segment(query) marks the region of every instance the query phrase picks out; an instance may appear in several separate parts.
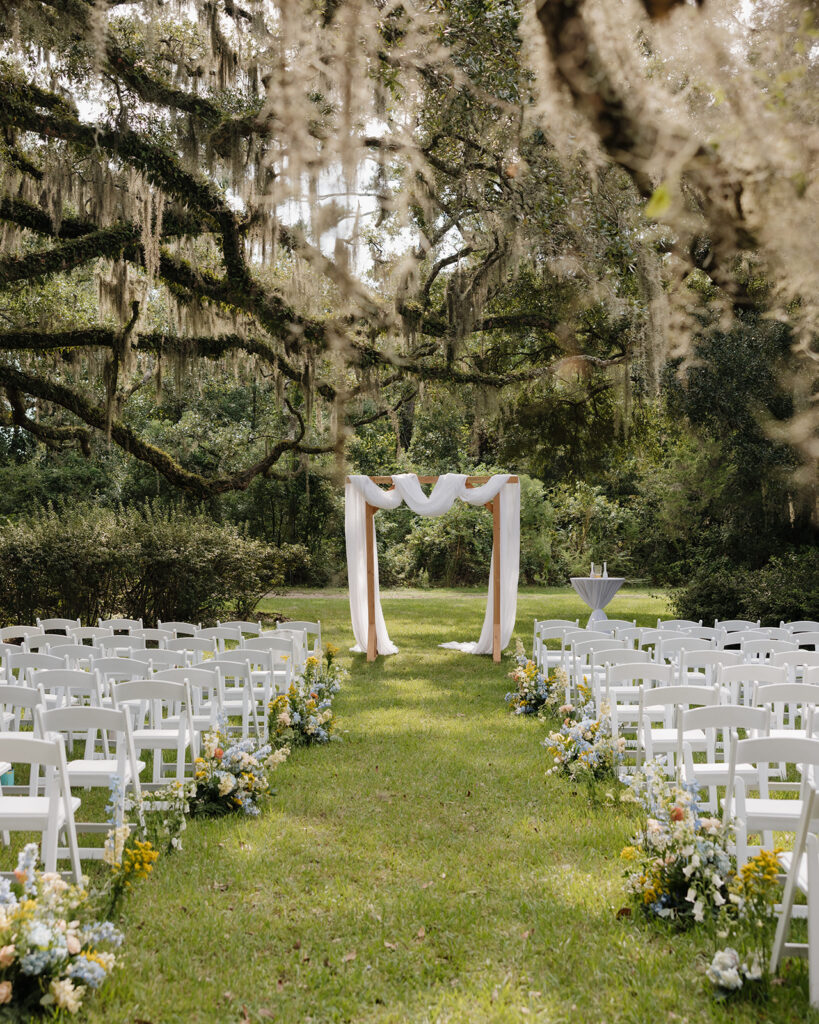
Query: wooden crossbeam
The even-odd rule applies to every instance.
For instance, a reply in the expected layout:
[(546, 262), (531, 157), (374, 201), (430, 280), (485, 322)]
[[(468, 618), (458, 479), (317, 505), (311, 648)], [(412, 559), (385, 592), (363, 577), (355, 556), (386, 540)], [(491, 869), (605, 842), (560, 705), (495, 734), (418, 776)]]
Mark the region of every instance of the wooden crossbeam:
[[(375, 552), (374, 515), (380, 510), (367, 502), (365, 505), (366, 559), (368, 615), (367, 662), (375, 661), (377, 654), (377, 640), (375, 614)], [(494, 500), (486, 503), (485, 508), (493, 514), (493, 661), (499, 663), (501, 659), (501, 634), (500, 611), (501, 600), (500, 569), (500, 501), (498, 495)], [(467, 487), (474, 488), (487, 483), (491, 476), (469, 476), (465, 482)], [(394, 486), (392, 476), (370, 476), (369, 479), (376, 484), (388, 484)], [(439, 480), (439, 476), (418, 476), (420, 484), (434, 484)], [(518, 483), (520, 478), (511, 475), (507, 483)]]

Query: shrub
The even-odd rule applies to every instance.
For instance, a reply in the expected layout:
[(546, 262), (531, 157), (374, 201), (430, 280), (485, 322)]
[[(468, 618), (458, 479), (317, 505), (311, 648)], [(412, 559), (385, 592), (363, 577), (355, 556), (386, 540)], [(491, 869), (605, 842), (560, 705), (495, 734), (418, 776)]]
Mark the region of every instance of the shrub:
[(672, 608), (677, 617), (696, 620), (702, 619), (703, 623), (710, 625), (716, 619), (730, 619), (742, 616), (748, 587), (747, 580), (748, 572), (725, 559), (717, 559), (700, 563), (684, 587), (677, 591), (672, 598)]
[(801, 548), (778, 556), (773, 556), (763, 568), (749, 575), (743, 610), (748, 618), (761, 620), (763, 625), (778, 625), (781, 620), (819, 619), (819, 551), (814, 548)]
[(162, 509), (150, 505), (124, 510), (87, 505), (59, 511), (50, 508), (6, 524), (0, 537), (0, 618), (8, 622), (33, 622), (37, 616), (79, 617), (84, 623), (117, 614), (153, 622), (158, 619), (208, 621), (231, 614), (246, 619), (265, 592), (282, 582), (287, 565), (307, 559), (305, 549), (294, 545), (279, 549), (249, 538), (235, 525), (217, 523), (204, 514), (193, 514), (181, 508)]

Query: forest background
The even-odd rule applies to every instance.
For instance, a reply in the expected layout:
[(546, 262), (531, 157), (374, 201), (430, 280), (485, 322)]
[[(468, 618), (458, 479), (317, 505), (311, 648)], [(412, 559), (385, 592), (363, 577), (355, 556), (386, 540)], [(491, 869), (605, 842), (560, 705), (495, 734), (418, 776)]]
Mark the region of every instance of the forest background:
[[(550, 127), (539, 113), (537, 72), (522, 41), (526, 5), (509, 0), (451, 0), (433, 5), (416, 51), (411, 127), (405, 110), (408, 26), (373, 21), (377, 47), (402, 47), (402, 66), (378, 50), (379, 124), (402, 126), (402, 144), (361, 115), (356, 156), (326, 145), (347, 109), (306, 81), (304, 98), (328, 156), (310, 184), (312, 208), (268, 237), (251, 232), (270, 210), (236, 185), (273, 166), (251, 150), (271, 89), (251, 48), (232, 52), (235, 4), (111, 4), (101, 36), (91, 3), (32, 2), (0, 6), (7, 42), (0, 72), (11, 100), (1, 113), (3, 257), (0, 261), (0, 376), (5, 396), (0, 442), (0, 616), (18, 622), (45, 611), (89, 617), (110, 609), (169, 618), (217, 617), (226, 604), (246, 616), (271, 586), (345, 586), (343, 473), (518, 472), (522, 479), (521, 585), (558, 586), (605, 559), (610, 574), (675, 589), (678, 612), (691, 617), (819, 618), (816, 459), (789, 426), (816, 401), (816, 384), (805, 371), (807, 301), (786, 296), (761, 241), (750, 236), (726, 257), (707, 201), (682, 169), (677, 196), (655, 175), (648, 189), (627, 168), (605, 160), (570, 120)], [(770, 114), (783, 124), (814, 123), (815, 29), (798, 4), (710, 5), (723, 28), (742, 6), (749, 35), (732, 51)], [(491, 519), (460, 506), (441, 519), (423, 520), (402, 509), (378, 519), (382, 586), (484, 585), (491, 546)], [(703, 65), (702, 81), (692, 78), (690, 53), (670, 60), (636, 21), (624, 42), (649, 83), (661, 83), (706, 133), (718, 125), (724, 98)], [(258, 280), (298, 311), (300, 338), (331, 338), (304, 351), (256, 301), (251, 271), (231, 265), (225, 209), (189, 197), (204, 174), (242, 207), (245, 259)], [(61, 108), (69, 86), (116, 142), (90, 156), (79, 135), (87, 110)], [(336, 46), (347, 4), (307, 5), (303, 11)], [(100, 177), (109, 209), (92, 223), (75, 181)], [(327, 169), (359, 161), (339, 205), (326, 201)], [(127, 147), (136, 135), (191, 179), (182, 183)], [(357, 190), (376, 200), (375, 209), (357, 207), (355, 234), (342, 234)], [(275, 355), (254, 338), (264, 331), (282, 343)], [(139, 236), (110, 237), (131, 216)], [(353, 342), (338, 345), (340, 307)], [(129, 9), (156, 7), (153, 28)], [(160, 129), (150, 123), (148, 107), (170, 113)], [(789, 217), (809, 189), (794, 183)], [(428, 47), (446, 46), (446, 70)], [(76, 238), (100, 239), (78, 255)], [(205, 74), (209, 88), (183, 89)], [(293, 193), (271, 204), (277, 216)]]

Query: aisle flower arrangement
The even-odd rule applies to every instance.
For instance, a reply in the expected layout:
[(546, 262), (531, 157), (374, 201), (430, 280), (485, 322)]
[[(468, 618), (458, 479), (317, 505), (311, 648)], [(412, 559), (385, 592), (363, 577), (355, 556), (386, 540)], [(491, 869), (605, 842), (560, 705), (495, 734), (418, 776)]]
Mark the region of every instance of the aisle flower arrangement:
[(269, 706), (269, 733), (272, 743), (277, 747), (328, 743), (333, 737), (334, 720), (332, 701), (347, 673), (334, 658), (339, 649), (329, 644), (324, 653), (308, 657), (302, 676), (290, 686), (288, 692), (273, 699)]
[(589, 781), (616, 778), (618, 765), (622, 762), (625, 749), (625, 738), (613, 738), (611, 717), (605, 704), (598, 715), (593, 700), (578, 708), (566, 705), (564, 709), (566, 716), (560, 730), (551, 732), (544, 742), (551, 765), (546, 775), (562, 775), (575, 780), (582, 779)]
[(647, 815), (644, 827), (620, 853), (626, 863), (625, 890), (643, 909), (646, 915), (675, 922), (683, 926), (706, 921), (714, 924), (720, 909), (726, 905), (734, 872), (733, 860), (728, 851), (731, 829), (724, 827), (719, 818), (700, 818), (694, 789), (680, 786), (666, 778), (663, 765), (651, 761), (635, 774), (628, 797), (640, 804)]
[(764, 850), (748, 860), (730, 882), (728, 900), (720, 912), (717, 936), (732, 943), (715, 954), (706, 972), (719, 997), (723, 998), (746, 987), (748, 982), (762, 983), (767, 977), (767, 968), (778, 922), (776, 907), (782, 896), (778, 850)]
[(75, 1014), (81, 1007), (86, 994), (101, 987), (116, 966), (115, 950), (122, 944), (123, 936), (110, 922), (95, 920), (82, 922), (83, 910), (90, 910), (85, 890), (64, 881), (58, 874), (41, 872), (35, 868), (40, 854), (36, 844), (28, 844), (19, 855), (14, 882), (0, 878), (0, 1008), (7, 1019), (29, 1020), (41, 1013)]
[(259, 800), (270, 791), (269, 773), (288, 758), (290, 750), (286, 745), (273, 750), (270, 744), (261, 745), (249, 738), (230, 744), (221, 730), (215, 729), (205, 734), (202, 743), (202, 755), (196, 759), (194, 791), (188, 800), (191, 816), (216, 817), (240, 811), (253, 817), (259, 814)]
[(559, 666), (548, 672), (538, 668), (535, 662), (526, 657), (523, 646), (518, 639), (515, 654), (516, 667), (509, 675), (516, 688), (505, 695), (505, 701), (516, 715), (530, 715), (545, 712), (555, 715), (565, 702), (565, 697), (568, 680), (564, 669)]

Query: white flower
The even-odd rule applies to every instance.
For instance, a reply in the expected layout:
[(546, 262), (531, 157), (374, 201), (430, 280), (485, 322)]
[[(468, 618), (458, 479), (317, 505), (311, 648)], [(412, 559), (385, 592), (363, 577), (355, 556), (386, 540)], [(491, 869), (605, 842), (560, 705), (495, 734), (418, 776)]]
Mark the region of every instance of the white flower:
[(231, 792), (232, 792), (236, 785), (236, 778), (230, 773), (225, 773), (220, 777), (218, 792), (219, 796), (225, 796)]
[(704, 905), (702, 901), (698, 900), (694, 903), (693, 910), (693, 916), (695, 921), (700, 922), (704, 921)]
[(75, 986), (70, 979), (53, 979), (50, 986), (50, 991), (57, 1006), (71, 1014), (75, 1013), (80, 1009), (86, 986)]
[(725, 990), (735, 990), (740, 988), (743, 984), (739, 969), (740, 964), (737, 952), (733, 948), (729, 947), (716, 953), (713, 958), (712, 962), (706, 973), (713, 984)]

